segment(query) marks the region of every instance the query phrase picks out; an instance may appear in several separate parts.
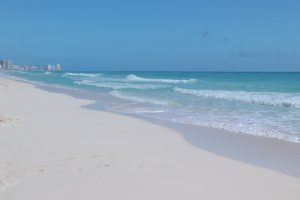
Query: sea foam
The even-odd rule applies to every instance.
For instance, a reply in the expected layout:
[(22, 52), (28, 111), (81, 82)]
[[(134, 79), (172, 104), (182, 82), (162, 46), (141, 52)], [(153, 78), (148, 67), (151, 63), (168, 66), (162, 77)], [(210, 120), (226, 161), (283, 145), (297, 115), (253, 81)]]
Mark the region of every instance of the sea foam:
[(141, 84), (135, 84), (116, 82), (95, 82), (87, 80), (82, 80), (84, 81), (74, 81), (74, 83), (80, 85), (84, 85), (96, 87), (103, 88), (120, 89), (139, 89), (143, 90), (152, 89), (157, 89), (162, 87), (164, 87), (159, 85)]
[(91, 77), (95, 77), (102, 76), (102, 74), (98, 73), (75, 73), (67, 72), (61, 76), (64, 76), (62, 77), (69, 76), (78, 76)]
[(110, 94), (115, 97), (121, 99), (128, 100), (140, 103), (149, 103), (159, 105), (167, 105), (170, 103), (167, 101), (162, 101), (154, 99), (138, 97), (130, 95), (128, 95), (119, 91), (115, 90), (113, 91), (111, 91)]
[(152, 82), (169, 83), (191, 83), (196, 82), (196, 79), (186, 79), (188, 80), (180, 79), (181, 80), (173, 79), (157, 79), (145, 78), (137, 76), (133, 74), (126, 76), (126, 80), (130, 81), (139, 82)]
[(185, 89), (176, 87), (172, 89), (176, 92), (188, 95), (196, 96), (201, 97), (221, 99), (228, 100), (235, 100), (250, 103), (254, 103), (258, 104), (275, 106), (294, 107), (300, 108), (300, 93), (288, 93), (266, 92), (254, 92), (238, 91), (216, 90), (201, 90)]
[(300, 143), (300, 137), (295, 135), (290, 135), (285, 133), (270, 129), (258, 126), (250, 126), (232, 123), (227, 123), (215, 121), (196, 121), (192, 122), (188, 120), (186, 121), (183, 119), (178, 120), (176, 119), (171, 119), (171, 121), (175, 123), (191, 125), (205, 127), (220, 129), (235, 133), (242, 134), (257, 136), (266, 137), (277, 139), (279, 139), (291, 142)]

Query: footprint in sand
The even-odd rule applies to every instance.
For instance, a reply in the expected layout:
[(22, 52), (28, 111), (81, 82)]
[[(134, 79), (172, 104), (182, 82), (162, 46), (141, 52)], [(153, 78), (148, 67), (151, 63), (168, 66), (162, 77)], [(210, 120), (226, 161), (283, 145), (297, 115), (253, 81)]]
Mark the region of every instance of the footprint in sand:
[(4, 116), (1, 112), (0, 115), (0, 125), (3, 125), (13, 122), (13, 119), (9, 117), (4, 117)]

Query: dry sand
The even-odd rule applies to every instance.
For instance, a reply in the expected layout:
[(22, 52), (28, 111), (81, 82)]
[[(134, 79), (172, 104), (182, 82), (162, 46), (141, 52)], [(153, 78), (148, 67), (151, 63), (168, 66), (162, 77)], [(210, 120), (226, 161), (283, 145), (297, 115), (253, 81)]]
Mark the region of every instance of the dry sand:
[(153, 200), (166, 199), (174, 200), (225, 199), (233, 200), (248, 199), (254, 200), (269, 199), (300, 199), (300, 179), (286, 175), (270, 170), (222, 157), (195, 147), (186, 142), (181, 135), (173, 130), (138, 119), (99, 111), (89, 110), (81, 107), (94, 102), (87, 100), (77, 99), (68, 95), (56, 94), (36, 88), (32, 85), (0, 78), (0, 107), (1, 119), (11, 119), (4, 123), (0, 123), (0, 200), (71, 200), (102, 199), (109, 200), (114, 199), (143, 200), (149, 199)]

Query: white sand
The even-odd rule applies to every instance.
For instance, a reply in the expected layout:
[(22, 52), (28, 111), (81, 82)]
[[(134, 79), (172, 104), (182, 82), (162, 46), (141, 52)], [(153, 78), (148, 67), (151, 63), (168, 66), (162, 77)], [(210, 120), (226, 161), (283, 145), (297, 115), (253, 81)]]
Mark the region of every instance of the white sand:
[(98, 199), (109, 200), (113, 199), (140, 200), (191, 200), (208, 199), (251, 200), (300, 199), (300, 179), (219, 156), (194, 147), (188, 143), (175, 131), (146, 122), (141, 120), (109, 113), (90, 110), (80, 107), (93, 102), (74, 98), (66, 95), (52, 93), (38, 89), (31, 85), (0, 78), (0, 112), (3, 116), (9, 116), (11, 120), (5, 124), (0, 124), (0, 200), (75, 200)]

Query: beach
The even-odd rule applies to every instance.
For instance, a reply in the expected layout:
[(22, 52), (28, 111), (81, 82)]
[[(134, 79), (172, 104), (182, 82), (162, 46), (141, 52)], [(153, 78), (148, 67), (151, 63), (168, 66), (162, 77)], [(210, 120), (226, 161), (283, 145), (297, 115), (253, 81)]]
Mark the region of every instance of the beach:
[(66, 94), (50, 92), (37, 87), (31, 84), (0, 77), (0, 199), (6, 200), (19, 199), (25, 200), (52, 199), (131, 199), (228, 199), (300, 199), (300, 178), (216, 154), (191, 144), (176, 130), (133, 117), (91, 109), (87, 109), (88, 105), (94, 104), (95, 100), (81, 99)]

